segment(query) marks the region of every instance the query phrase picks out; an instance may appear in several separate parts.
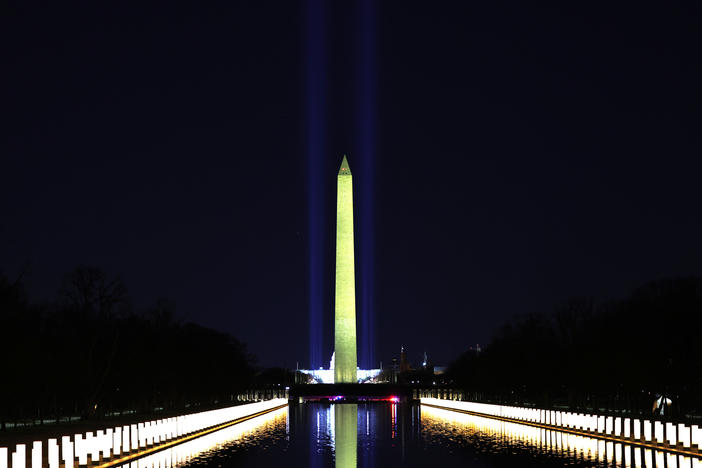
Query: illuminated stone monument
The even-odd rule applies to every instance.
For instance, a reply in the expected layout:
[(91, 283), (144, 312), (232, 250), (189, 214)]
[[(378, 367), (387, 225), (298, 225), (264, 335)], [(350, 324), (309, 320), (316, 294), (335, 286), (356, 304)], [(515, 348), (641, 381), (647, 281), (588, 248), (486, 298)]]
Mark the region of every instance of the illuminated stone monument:
[(353, 202), (352, 175), (345, 155), (337, 177), (337, 215), (336, 238), (336, 270), (335, 293), (335, 346), (334, 383), (357, 383), (356, 313), (355, 308), (354, 238), (353, 227)]
[(296, 383), (321, 383), (325, 384), (342, 383), (356, 383), (377, 382), (382, 373), (382, 369), (358, 369), (357, 364), (354, 253), (353, 207), (353, 196), (352, 177), (346, 156), (344, 156), (337, 177), (337, 211), (336, 244), (335, 301), (334, 342), (334, 352), (332, 356), (329, 369), (296, 369)]

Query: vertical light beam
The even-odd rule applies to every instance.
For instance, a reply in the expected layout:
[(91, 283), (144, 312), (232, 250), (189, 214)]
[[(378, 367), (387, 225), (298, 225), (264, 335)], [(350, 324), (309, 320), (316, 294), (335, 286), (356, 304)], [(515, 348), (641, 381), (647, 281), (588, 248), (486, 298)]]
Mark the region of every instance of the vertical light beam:
[(362, 0), (357, 3), (357, 33), (358, 41), (356, 65), (357, 74), (356, 145), (358, 153), (358, 170), (361, 187), (358, 191), (359, 212), (364, 214), (359, 217), (358, 229), (359, 235), (359, 324), (360, 336), (359, 357), (362, 368), (374, 368), (377, 364), (375, 356), (375, 240), (376, 200), (375, 177), (377, 126), (377, 3), (373, 0)]
[(310, 367), (315, 369), (322, 365), (323, 310), (324, 260), (323, 254), (325, 225), (324, 220), (324, 155), (326, 151), (326, 94), (327, 90), (326, 61), (327, 52), (325, 47), (326, 35), (325, 27), (326, 13), (326, 2), (322, 0), (307, 0), (305, 49), (306, 57), (305, 97), (305, 137), (307, 161), (308, 215), (308, 258), (309, 262), (308, 279), (309, 352)]

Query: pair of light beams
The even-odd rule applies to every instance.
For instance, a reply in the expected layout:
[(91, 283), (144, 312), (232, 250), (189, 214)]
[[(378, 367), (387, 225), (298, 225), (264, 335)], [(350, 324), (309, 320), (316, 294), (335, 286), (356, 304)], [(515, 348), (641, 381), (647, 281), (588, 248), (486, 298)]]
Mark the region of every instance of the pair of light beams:
[[(325, 0), (308, 0), (306, 6), (306, 24), (305, 135), (308, 170), (308, 239), (309, 271), (308, 280), (310, 369), (318, 369), (323, 363), (323, 319), (325, 282), (324, 233), (329, 225), (325, 220), (325, 181), (324, 172), (329, 153), (327, 136), (330, 132), (327, 108), (330, 89), (329, 83), (330, 53), (332, 43), (328, 25), (332, 9), (339, 7)], [(364, 216), (358, 227), (360, 281), (358, 285), (359, 321), (360, 339), (357, 358), (364, 368), (374, 367), (374, 241), (374, 172), (377, 120), (376, 116), (377, 60), (377, 4), (372, 0), (360, 0), (343, 16), (350, 19), (355, 41), (351, 42), (353, 54), (345, 54), (353, 59), (347, 66), (354, 71), (353, 103), (352, 146), (355, 157), (355, 171), (362, 179), (363, 189), (359, 191), (357, 200)]]

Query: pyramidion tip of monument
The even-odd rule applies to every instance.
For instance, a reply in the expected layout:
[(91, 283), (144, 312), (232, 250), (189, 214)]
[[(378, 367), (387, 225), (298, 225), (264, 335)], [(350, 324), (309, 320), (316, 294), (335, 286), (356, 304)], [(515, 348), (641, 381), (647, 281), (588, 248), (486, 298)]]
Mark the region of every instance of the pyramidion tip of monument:
[(351, 173), (346, 155), (344, 154), (342, 162), (339, 170), (338, 175), (351, 175)]

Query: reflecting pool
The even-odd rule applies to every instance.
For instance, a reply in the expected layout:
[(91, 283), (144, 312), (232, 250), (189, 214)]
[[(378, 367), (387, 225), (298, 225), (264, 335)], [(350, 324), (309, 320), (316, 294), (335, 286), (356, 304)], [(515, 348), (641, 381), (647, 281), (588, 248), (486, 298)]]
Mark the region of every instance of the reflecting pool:
[(548, 466), (598, 466), (690, 468), (702, 466), (698, 459), (522, 425), (473, 416), (442, 409), (406, 404), (370, 402), (354, 404), (305, 403), (281, 409), (156, 453), (133, 462), (123, 468), (169, 468), (198, 466), (211, 468), (302, 466), (317, 468), (389, 467), (398, 466), (473, 467)]

